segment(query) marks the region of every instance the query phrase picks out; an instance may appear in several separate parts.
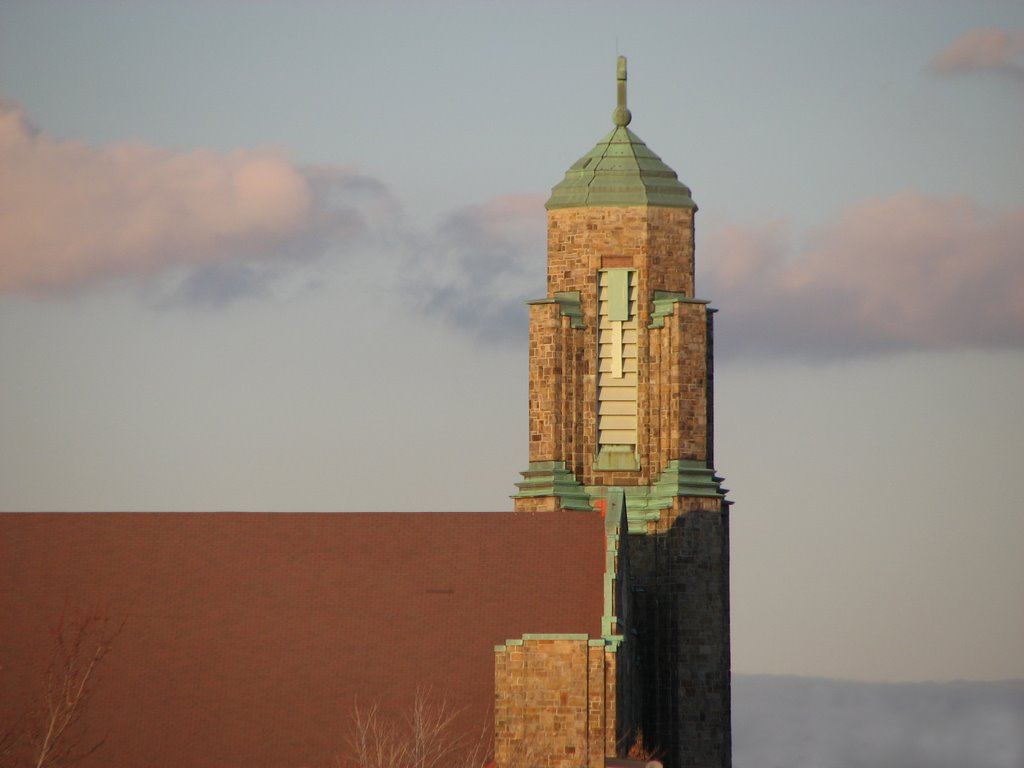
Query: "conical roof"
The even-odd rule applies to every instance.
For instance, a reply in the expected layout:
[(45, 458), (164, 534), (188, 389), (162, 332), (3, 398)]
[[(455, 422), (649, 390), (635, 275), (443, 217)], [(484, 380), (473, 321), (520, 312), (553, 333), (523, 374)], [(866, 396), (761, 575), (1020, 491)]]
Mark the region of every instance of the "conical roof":
[(594, 148), (571, 166), (562, 182), (553, 187), (551, 196), (545, 206), (548, 210), (562, 208), (594, 206), (645, 206), (675, 207), (696, 209), (689, 188), (678, 180), (677, 174), (669, 167), (634, 133), (627, 128), (632, 116), (626, 106), (626, 80), (625, 57), (618, 57), (618, 105), (613, 114), (615, 128), (598, 142)]

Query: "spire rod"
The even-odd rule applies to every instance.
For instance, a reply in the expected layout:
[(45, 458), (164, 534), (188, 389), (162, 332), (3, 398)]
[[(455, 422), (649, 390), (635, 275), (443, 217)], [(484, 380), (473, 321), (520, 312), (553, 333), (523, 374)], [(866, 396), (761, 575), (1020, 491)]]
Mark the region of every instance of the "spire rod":
[(631, 114), (627, 106), (627, 61), (625, 56), (618, 56), (617, 63), (617, 106), (612, 115), (614, 124), (621, 127), (627, 126), (631, 121)]

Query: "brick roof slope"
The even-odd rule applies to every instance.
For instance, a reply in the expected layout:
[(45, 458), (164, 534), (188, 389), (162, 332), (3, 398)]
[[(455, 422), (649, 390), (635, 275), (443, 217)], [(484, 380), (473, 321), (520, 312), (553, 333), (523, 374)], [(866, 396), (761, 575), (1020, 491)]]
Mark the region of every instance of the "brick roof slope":
[(62, 610), (101, 603), (127, 622), (108, 659), (88, 715), (92, 734), (107, 735), (105, 744), (84, 766), (248, 767), (329, 766), (344, 749), (353, 702), (379, 703), (385, 712), (404, 711), (418, 687), (462, 710), (459, 727), (478, 731), (490, 719), (493, 705), (493, 646), (526, 633), (600, 633), (604, 554), (603, 522), (595, 512), (568, 512), (553, 514), (479, 513), (343, 513), (339, 514), (155, 513), (0, 514), (0, 725), (42, 691), (42, 677)]

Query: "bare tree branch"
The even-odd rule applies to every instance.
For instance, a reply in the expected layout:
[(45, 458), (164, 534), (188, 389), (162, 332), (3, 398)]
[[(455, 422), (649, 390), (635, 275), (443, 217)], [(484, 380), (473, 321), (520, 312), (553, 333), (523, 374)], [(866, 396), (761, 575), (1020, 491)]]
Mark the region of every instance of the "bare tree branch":
[(105, 739), (89, 740), (83, 719), (98, 681), (98, 670), (125, 623), (114, 624), (106, 608), (94, 607), (88, 610), (74, 613), (64, 612), (55, 631), (54, 651), (46, 672), (42, 701), (28, 708), (18, 721), (0, 734), (0, 766), (14, 768), (71, 768), (101, 747)]
[(351, 732), (348, 741), (349, 754), (336, 760), (337, 768), (482, 768), (487, 754), (486, 730), (478, 735), (461, 733), (456, 730), (456, 719), (459, 713), (443, 700), (437, 702), (420, 690), (406, 716), (398, 722), (384, 718), (376, 705), (364, 710), (357, 705), (353, 716)]

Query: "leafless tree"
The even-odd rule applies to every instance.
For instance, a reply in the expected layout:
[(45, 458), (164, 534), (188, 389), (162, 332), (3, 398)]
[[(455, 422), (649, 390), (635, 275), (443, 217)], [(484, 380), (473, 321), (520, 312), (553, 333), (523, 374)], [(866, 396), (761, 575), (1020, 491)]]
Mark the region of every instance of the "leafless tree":
[(114, 623), (106, 609), (95, 607), (81, 612), (65, 612), (55, 632), (54, 651), (46, 672), (43, 690), (39, 701), (27, 707), (25, 713), (13, 724), (0, 734), (0, 766), (5, 768), (71, 768), (101, 747), (105, 740), (90, 738), (83, 719), (99, 680), (98, 669), (109, 653), (125, 622)]
[(353, 716), (352, 732), (348, 740), (349, 752), (346, 758), (337, 758), (337, 768), (482, 768), (487, 754), (486, 733), (469, 734), (458, 731), (456, 720), (459, 713), (443, 700), (435, 701), (427, 693), (419, 692), (406, 716), (397, 721), (385, 719), (376, 705), (364, 710), (357, 707)]

